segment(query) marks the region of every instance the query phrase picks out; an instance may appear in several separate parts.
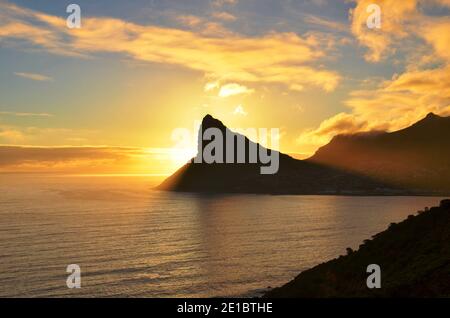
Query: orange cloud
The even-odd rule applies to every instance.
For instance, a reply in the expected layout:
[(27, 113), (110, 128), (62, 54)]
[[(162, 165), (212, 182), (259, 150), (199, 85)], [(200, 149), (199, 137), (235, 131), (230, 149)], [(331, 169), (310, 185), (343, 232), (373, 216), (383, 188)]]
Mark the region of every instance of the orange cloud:
[(350, 17), (352, 21), (352, 32), (358, 40), (361, 45), (366, 46), (369, 50), (365, 56), (366, 60), (373, 62), (377, 62), (381, 60), (386, 52), (392, 52), (392, 44), (396, 41), (408, 36), (407, 26), (412, 20), (416, 20), (418, 16), (417, 11), (417, 6), (418, 0), (409, 0), (405, 1), (391, 0), (380, 0), (375, 2), (381, 8), (382, 18), (382, 25), (381, 29), (371, 29), (367, 27), (367, 20), (371, 13), (366, 10), (374, 1), (370, 0), (356, 0), (357, 6), (350, 11)]
[(179, 163), (173, 163), (173, 150), (169, 149), (150, 149), (126, 147), (41, 147), (19, 146), (0, 146), (0, 172), (29, 172), (52, 173), (63, 173), (86, 174), (92, 173), (99, 174), (141, 174), (162, 173), (169, 174), (177, 168)]
[(19, 130), (9, 127), (1, 127), (0, 125), (0, 140), (5, 140), (8, 142), (18, 143), (22, 142), (25, 138), (22, 132)]
[[(320, 39), (314, 36), (302, 37), (294, 33), (271, 33), (258, 37), (246, 37), (223, 30), (220, 25), (212, 23), (207, 24), (203, 33), (148, 25), (141, 25), (113, 18), (84, 18), (82, 29), (67, 29), (63, 19), (15, 6), (6, 2), (0, 4), (4, 20), (0, 19), (0, 39), (25, 40), (52, 53), (83, 56), (99, 52), (109, 52), (125, 54), (131, 58), (143, 61), (177, 65), (202, 72), (210, 78), (231, 81), (251, 82), (283, 84), (291, 88), (306, 87), (318, 87), (328, 91), (334, 90), (340, 82), (341, 76), (335, 72), (310, 66), (310, 62), (325, 58), (328, 48)], [(26, 21), (30, 19), (40, 22), (33, 24)]]
[(330, 141), (332, 137), (341, 134), (350, 134), (365, 131), (394, 131), (407, 127), (421, 119), (431, 112), (444, 116), (450, 115), (450, 66), (428, 70), (416, 70), (407, 72), (390, 80), (380, 84), (379, 88), (371, 90), (361, 90), (352, 92), (346, 104), (352, 112), (346, 113), (340, 113), (322, 122), (318, 128), (304, 132), (297, 140), (299, 146), (310, 148), (316, 148)]
[(380, 0), (375, 3), (381, 7), (382, 21), (381, 29), (369, 29), (366, 24), (367, 20), (371, 13), (367, 11), (368, 6), (374, 3), (372, 0), (355, 0), (357, 6), (350, 11), (350, 17), (352, 21), (352, 32), (358, 40), (360, 44), (368, 48), (366, 56), (366, 60), (376, 63), (394, 51), (402, 39), (416, 37), (424, 39), (435, 48), (435, 53), (444, 58), (449, 59), (449, 31), (450, 21), (448, 17), (442, 18), (425, 15), (421, 9), (422, 6), (433, 5), (450, 6), (450, 0), (410, 0), (406, 1), (388, 0)]
[[(369, 49), (365, 59), (372, 62), (378, 62), (392, 52), (398, 44), (410, 38), (419, 38), (425, 41), (416, 41), (412, 51), (406, 59), (407, 63), (403, 74), (393, 76), (391, 80), (379, 82), (376, 88), (358, 90), (351, 92), (345, 103), (349, 108), (349, 112), (340, 113), (323, 121), (318, 128), (305, 131), (297, 140), (303, 151), (314, 149), (328, 142), (335, 135), (377, 130), (386, 130), (391, 131), (404, 128), (425, 117), (427, 113), (432, 112), (445, 116), (450, 114), (450, 32), (450, 19), (446, 17), (434, 17), (424, 15), (419, 9), (419, 4), (423, 5), (431, 3), (420, 0), (401, 1), (393, 0), (385, 0), (377, 1), (382, 10), (382, 30), (371, 30), (366, 25), (368, 14), (365, 9), (374, 1), (364, 0), (356, 0), (356, 7), (349, 13), (352, 20), (352, 32), (361, 44)], [(450, 0), (435, 0), (433, 4), (444, 5), (450, 5)], [(423, 68), (428, 64), (434, 65), (429, 69)]]
[(408, 71), (401, 75), (395, 77), (391, 80), (381, 84), (379, 88), (374, 90), (358, 91), (353, 92), (350, 98), (346, 103), (352, 109), (352, 113), (359, 118), (368, 122), (368, 129), (379, 129), (396, 130), (406, 127), (424, 117), (427, 113), (432, 112), (443, 115), (447, 114), (450, 108), (450, 64), (445, 67), (425, 70), (416, 70)]
[(319, 147), (329, 142), (335, 135), (344, 134), (351, 134), (362, 131), (367, 129), (368, 125), (366, 121), (359, 118), (351, 114), (345, 113), (340, 113), (332, 117), (323, 121), (317, 129), (310, 129), (305, 131), (297, 138), (296, 142), (301, 147), (303, 152), (311, 152), (310, 154)]
[(431, 45), (438, 56), (443, 59), (450, 62), (450, 18), (443, 18), (445, 19), (433, 20), (429, 21), (422, 27), (421, 33), (424, 39)]

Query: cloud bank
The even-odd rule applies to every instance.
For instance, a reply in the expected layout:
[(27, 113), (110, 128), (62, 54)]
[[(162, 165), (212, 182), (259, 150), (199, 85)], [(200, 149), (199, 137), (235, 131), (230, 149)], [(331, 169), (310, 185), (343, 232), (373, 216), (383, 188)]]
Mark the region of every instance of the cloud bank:
[[(285, 85), (290, 88), (317, 87), (326, 91), (333, 91), (339, 83), (341, 78), (337, 72), (314, 66), (310, 64), (326, 58), (328, 47), (319, 37), (313, 35), (303, 36), (287, 32), (283, 33), (273, 32), (257, 37), (249, 37), (229, 32), (220, 32), (219, 28), (211, 28), (211, 23), (205, 26), (208, 30), (193, 31), (150, 25), (143, 25), (118, 19), (103, 17), (83, 17), (82, 29), (70, 29), (66, 27), (66, 21), (58, 17), (24, 8), (5, 2), (0, 2), (0, 40), (19, 45), (26, 43), (34, 48), (38, 47), (52, 53), (72, 56), (87, 57), (93, 54), (103, 52), (123, 54), (135, 60), (175, 65), (202, 72), (209, 78), (219, 79), (223, 81), (234, 81)], [(185, 20), (191, 24), (198, 25), (200, 21), (185, 16)], [(219, 6), (234, 4), (236, 2), (220, 1)]]

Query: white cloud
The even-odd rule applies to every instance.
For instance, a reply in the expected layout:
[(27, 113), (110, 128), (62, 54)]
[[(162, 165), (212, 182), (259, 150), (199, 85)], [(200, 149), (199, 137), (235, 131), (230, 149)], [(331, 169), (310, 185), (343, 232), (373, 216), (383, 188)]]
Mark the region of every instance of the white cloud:
[(4, 111), (0, 111), (0, 115), (5, 115), (21, 117), (53, 117), (53, 114), (45, 113), (41, 113), (23, 112), (18, 112)]
[(216, 7), (222, 7), (226, 5), (233, 6), (237, 4), (238, 2), (238, 0), (212, 0), (212, 5)]
[(237, 18), (233, 15), (227, 12), (215, 12), (211, 15), (215, 18), (221, 20), (230, 22), (231, 21), (235, 21)]
[(250, 89), (245, 86), (235, 83), (231, 83), (221, 86), (219, 93), (219, 97), (227, 97), (242, 94), (249, 94), (254, 92), (254, 90)]
[(219, 82), (209, 82), (205, 84), (204, 89), (205, 92), (208, 92), (213, 90), (219, 88), (220, 85)]
[(233, 115), (243, 116), (247, 116), (248, 113), (245, 111), (242, 105), (238, 105), (233, 112)]
[(54, 80), (50, 77), (45, 75), (35, 73), (19, 72), (14, 72), (14, 75), (24, 78), (36, 81), (50, 81)]

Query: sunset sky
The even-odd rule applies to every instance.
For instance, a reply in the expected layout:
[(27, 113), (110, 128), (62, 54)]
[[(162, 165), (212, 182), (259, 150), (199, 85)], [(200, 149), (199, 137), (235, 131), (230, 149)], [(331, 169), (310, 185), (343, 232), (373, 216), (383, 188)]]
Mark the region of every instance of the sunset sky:
[[(229, 127), (281, 128), (280, 151), (303, 157), (310, 155), (337, 134), (373, 130), (395, 130), (406, 127), (432, 112), (450, 116), (450, 0), (367, 0), (350, 1), (322, 0), (208, 0), (66, 1), (0, 1), (0, 162), (0, 171), (68, 172), (73, 173), (135, 173), (164, 174), (171, 173), (192, 155), (193, 142), (188, 149), (174, 150), (173, 129), (185, 127), (194, 133), (195, 123), (208, 113), (220, 119)], [(82, 28), (70, 30), (66, 25), (66, 5), (76, 3), (81, 6)], [(382, 8), (382, 26), (380, 30), (367, 28), (367, 6), (373, 2)]]

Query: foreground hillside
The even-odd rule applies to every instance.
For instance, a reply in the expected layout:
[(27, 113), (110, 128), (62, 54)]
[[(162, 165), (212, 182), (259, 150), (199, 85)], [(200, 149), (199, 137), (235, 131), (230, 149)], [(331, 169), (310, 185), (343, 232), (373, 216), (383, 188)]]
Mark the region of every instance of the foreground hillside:
[[(450, 297), (450, 200), (443, 200), (439, 207), (434, 207), (424, 212), (420, 212), (414, 216), (410, 216), (399, 224), (391, 224), (387, 230), (374, 236), (372, 240), (365, 241), (356, 252), (349, 250), (347, 255), (319, 265), (303, 272), (293, 280), (282, 287), (276, 288), (267, 293), (265, 297), (398, 297)], [(369, 264), (378, 264), (381, 268), (381, 289), (368, 289), (366, 285), (367, 274), (366, 269)]]

